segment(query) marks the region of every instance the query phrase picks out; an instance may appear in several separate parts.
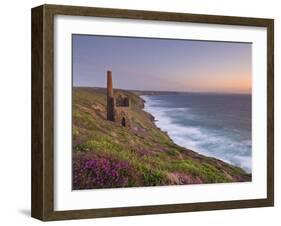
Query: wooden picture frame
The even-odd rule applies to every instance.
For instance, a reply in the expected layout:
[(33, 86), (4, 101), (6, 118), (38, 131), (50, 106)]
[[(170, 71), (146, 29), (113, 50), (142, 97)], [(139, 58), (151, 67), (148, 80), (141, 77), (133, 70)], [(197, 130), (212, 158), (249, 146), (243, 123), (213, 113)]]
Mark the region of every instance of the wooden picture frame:
[[(32, 217), (45, 221), (105, 217), (169, 213), (193, 211), (213, 210), (243, 208), (273, 206), (274, 204), (274, 23), (273, 19), (269, 19), (238, 17), (176, 13), (145, 11), (119, 9), (99, 8), (70, 6), (54, 5), (43, 5), (32, 9), (32, 123), (32, 191), (31, 213)], [(114, 208), (88, 209), (81, 209), (65, 211), (54, 211), (54, 152), (53, 152), (54, 140), (53, 136), (54, 130), (54, 51), (54, 15), (65, 15), (94, 17), (117, 18), (162, 21), (184, 22), (226, 25), (233, 25), (263, 27), (267, 29), (267, 198), (229, 201), (223, 201), (196, 203), (183, 203), (164, 205), (142, 206)]]

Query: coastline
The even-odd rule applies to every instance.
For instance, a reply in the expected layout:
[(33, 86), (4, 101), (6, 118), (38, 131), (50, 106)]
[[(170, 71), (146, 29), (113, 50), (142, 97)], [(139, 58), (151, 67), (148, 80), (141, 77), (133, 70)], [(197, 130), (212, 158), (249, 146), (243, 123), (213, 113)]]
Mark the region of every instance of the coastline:
[[(154, 122), (155, 126), (168, 135), (173, 142), (178, 145), (184, 148), (188, 149), (193, 150), (197, 153), (204, 156), (209, 157), (215, 158), (232, 165), (243, 168), (247, 173), (251, 173), (251, 167), (247, 167), (250, 165), (247, 161), (251, 161), (251, 158), (247, 159), (239, 159), (239, 156), (235, 157), (243, 163), (239, 164), (238, 164), (228, 159), (223, 157), (218, 154), (210, 153), (209, 151), (199, 147), (193, 140), (188, 137), (183, 136), (183, 133), (187, 133), (195, 136), (199, 136), (205, 137), (205, 139), (209, 138), (207, 134), (202, 135), (198, 129), (194, 127), (186, 127), (173, 123), (171, 119), (167, 116), (167, 112), (176, 110), (179, 111), (190, 111), (186, 108), (178, 108), (174, 109), (164, 108), (152, 106), (154, 102), (148, 97), (154, 95), (139, 95), (140, 98), (144, 100), (144, 106), (143, 110), (148, 113), (154, 118)], [(244, 165), (243, 162), (244, 160)]]
[(130, 91), (122, 90), (117, 91), (129, 97), (131, 101), (130, 107), (127, 111), (129, 123), (124, 126), (114, 121), (110, 121), (106, 119), (107, 112), (106, 91), (104, 88), (87, 88), (73, 88), (73, 160), (72, 164), (73, 168), (73, 189), (77, 190), (81, 189), (154, 186), (171, 185), (198, 184), (245, 182), (251, 181), (251, 175), (240, 168), (216, 158), (208, 157), (191, 150), (178, 145), (164, 132), (157, 127), (154, 120), (153, 115), (144, 111), (144, 100), (138, 95)]

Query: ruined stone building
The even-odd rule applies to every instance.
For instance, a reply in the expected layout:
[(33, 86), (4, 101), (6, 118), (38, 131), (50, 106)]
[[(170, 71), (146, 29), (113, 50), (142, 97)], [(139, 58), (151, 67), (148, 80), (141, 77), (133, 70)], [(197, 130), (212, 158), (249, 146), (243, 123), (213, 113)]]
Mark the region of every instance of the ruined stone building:
[(130, 98), (122, 92), (120, 91), (114, 92), (113, 88), (112, 73), (111, 71), (107, 71), (107, 120), (109, 120), (117, 123), (125, 127), (130, 127), (130, 112), (129, 114), (130, 106)]

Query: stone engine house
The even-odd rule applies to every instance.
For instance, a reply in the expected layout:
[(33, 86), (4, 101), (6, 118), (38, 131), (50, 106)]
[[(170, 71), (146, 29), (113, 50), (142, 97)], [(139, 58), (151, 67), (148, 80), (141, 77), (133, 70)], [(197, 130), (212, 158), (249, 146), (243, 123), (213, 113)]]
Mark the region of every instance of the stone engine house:
[(113, 122), (115, 122), (125, 127), (130, 127), (130, 116), (129, 112), (130, 108), (130, 98), (127, 96), (122, 92), (118, 91), (114, 93), (113, 86), (112, 77), (112, 73), (111, 71), (107, 71), (107, 120), (109, 120)]

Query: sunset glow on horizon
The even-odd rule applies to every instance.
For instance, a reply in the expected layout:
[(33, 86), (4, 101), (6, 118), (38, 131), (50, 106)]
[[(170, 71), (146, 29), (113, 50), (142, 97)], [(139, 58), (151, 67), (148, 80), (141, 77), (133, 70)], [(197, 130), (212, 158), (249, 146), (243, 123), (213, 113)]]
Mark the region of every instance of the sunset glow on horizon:
[(143, 38), (83, 35), (73, 35), (73, 86), (100, 87), (106, 87), (106, 71), (111, 70), (113, 74), (114, 88), (137, 90), (172, 91), (193, 92), (239, 93), (251, 93), (252, 53), (252, 43), (246, 43), (224, 42), (168, 39)]

